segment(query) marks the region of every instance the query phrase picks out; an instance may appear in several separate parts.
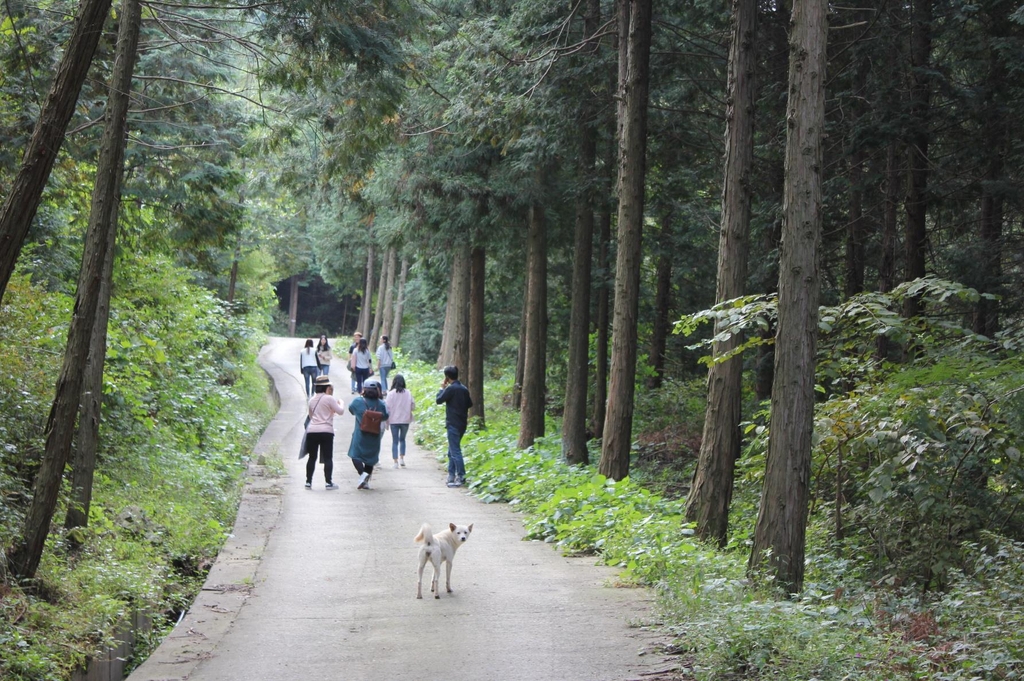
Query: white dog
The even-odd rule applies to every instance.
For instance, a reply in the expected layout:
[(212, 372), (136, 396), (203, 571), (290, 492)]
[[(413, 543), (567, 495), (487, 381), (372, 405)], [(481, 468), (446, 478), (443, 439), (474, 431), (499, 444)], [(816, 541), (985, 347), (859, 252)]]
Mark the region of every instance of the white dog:
[(419, 552), (419, 560), (417, 590), (417, 598), (422, 599), (422, 579), (425, 566), (428, 560), (432, 563), (433, 569), (431, 584), (431, 590), (434, 594), (435, 599), (440, 599), (438, 584), (441, 562), (446, 563), (446, 591), (452, 594), (451, 580), (452, 563), (456, 552), (460, 545), (467, 541), (473, 528), (472, 524), (465, 526), (460, 526), (450, 523), (449, 528), (438, 534), (433, 534), (429, 524), (423, 524), (418, 535), (414, 538), (415, 542), (422, 543)]

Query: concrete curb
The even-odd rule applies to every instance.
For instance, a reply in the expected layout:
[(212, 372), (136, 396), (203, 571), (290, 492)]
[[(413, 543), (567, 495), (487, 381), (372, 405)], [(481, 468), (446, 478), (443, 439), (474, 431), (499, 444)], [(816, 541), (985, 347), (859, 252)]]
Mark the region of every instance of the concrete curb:
[(202, 589), (183, 618), (144, 663), (128, 676), (128, 681), (177, 681), (187, 679), (199, 663), (208, 658), (234, 622), (250, 593), (269, 538), (282, 510), (282, 478), (271, 475), (266, 466), (256, 462), (266, 461), (267, 457), (278, 457), (278, 444), (297, 423), (295, 413), (280, 410), (281, 399), (277, 387), (276, 366), (264, 364), (261, 351), (261, 366), (271, 380), (271, 396), (280, 409), (260, 438), (254, 450), (232, 533), (219, 553)]

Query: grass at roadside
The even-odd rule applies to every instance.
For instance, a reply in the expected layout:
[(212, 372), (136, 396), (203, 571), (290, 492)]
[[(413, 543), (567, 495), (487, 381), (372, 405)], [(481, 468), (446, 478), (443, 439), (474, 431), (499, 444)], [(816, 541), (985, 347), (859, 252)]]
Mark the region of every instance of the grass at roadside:
[[(6, 681), (61, 681), (112, 642), (112, 635), (138, 610), (155, 615), (154, 641), (192, 601), (232, 525), (250, 452), (272, 412), (266, 397), (267, 378), (255, 361), (261, 339), (252, 320), (237, 317), (163, 261), (144, 264), (122, 287), (112, 318), (101, 441), (88, 526), (69, 533), (63, 529), (67, 495), (62, 495), (38, 574), (30, 583), (0, 578), (0, 677)], [(52, 398), (52, 380), (40, 381), (33, 363), (44, 347), (59, 357), (61, 312), (68, 302), (56, 293), (43, 292), (16, 278), (0, 322), (0, 445), (0, 547), (10, 547), (20, 533), (39, 454), (38, 436)], [(163, 299), (167, 306), (152, 305), (153, 298)]]
[[(595, 466), (573, 468), (561, 461), (557, 421), (549, 420), (546, 436), (528, 450), (517, 449), (518, 415), (502, 406), (507, 385), (488, 384), (487, 429), (472, 426), (463, 443), (471, 492), (487, 503), (507, 502), (521, 512), (528, 537), (549, 542), (565, 553), (594, 555), (599, 561), (622, 568), (622, 579), (653, 588), (658, 593), (663, 625), (674, 641), (670, 649), (680, 655), (680, 678), (892, 681), (898, 679), (960, 680), (1021, 678), (1024, 673), (1024, 649), (1020, 632), (1024, 616), (1024, 546), (992, 537), (999, 550), (973, 548), (974, 570), (961, 574), (944, 594), (929, 594), (865, 580), (855, 560), (837, 557), (821, 517), (814, 520), (809, 530), (806, 591), (797, 599), (778, 600), (769, 585), (754, 583), (746, 575), (747, 548), (742, 540), (723, 550), (697, 542), (683, 518), (683, 502), (648, 490), (636, 480), (611, 481), (597, 474)], [(417, 401), (417, 440), (445, 459), (444, 410), (433, 402), (440, 379), (434, 368), (405, 361), (403, 371)], [(756, 506), (756, 489), (738, 488), (735, 510), (749, 514)], [(669, 472), (659, 477), (646, 470), (643, 476), (663, 488), (659, 479), (680, 477)], [(737, 518), (739, 525), (752, 526), (753, 518)]]

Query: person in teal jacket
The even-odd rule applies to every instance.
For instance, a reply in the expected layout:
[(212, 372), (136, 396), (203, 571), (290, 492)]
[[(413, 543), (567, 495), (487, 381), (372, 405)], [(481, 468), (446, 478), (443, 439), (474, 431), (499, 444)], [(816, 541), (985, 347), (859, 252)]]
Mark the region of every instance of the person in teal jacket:
[(355, 425), (348, 453), (356, 470), (360, 476), (357, 489), (370, 489), (369, 482), (374, 467), (378, 462), (381, 443), (381, 434), (372, 434), (361, 431), (359, 426), (365, 411), (370, 410), (381, 412), (381, 421), (387, 421), (388, 415), (386, 404), (381, 397), (380, 383), (374, 378), (369, 378), (363, 385), (362, 394), (351, 401), (348, 409), (355, 417)]

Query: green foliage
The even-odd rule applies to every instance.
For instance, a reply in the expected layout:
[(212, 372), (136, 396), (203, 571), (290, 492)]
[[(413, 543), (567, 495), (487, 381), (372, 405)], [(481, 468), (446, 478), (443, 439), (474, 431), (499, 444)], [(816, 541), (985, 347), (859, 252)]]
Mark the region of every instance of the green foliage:
[[(238, 317), (163, 256), (139, 257), (119, 263), (110, 323), (101, 442), (88, 526), (69, 533), (55, 530), (49, 538), (33, 592), (23, 592), (15, 584), (0, 584), (0, 648), (0, 676), (11, 681), (67, 678), (71, 670), (108, 643), (113, 633), (135, 609), (171, 613), (190, 603), (232, 523), (249, 451), (269, 416), (264, 373), (254, 366), (261, 335), (255, 329), (262, 316)], [(0, 402), (0, 490), (6, 502), (0, 507), (0, 546), (9, 547), (19, 533), (41, 447), (41, 434), (50, 403), (69, 313), (69, 301), (60, 293), (46, 293), (17, 276), (5, 296), (0, 323), (0, 363), (4, 385)], [(54, 525), (60, 526), (68, 499), (62, 494)], [(157, 628), (170, 626), (158, 618)]]

